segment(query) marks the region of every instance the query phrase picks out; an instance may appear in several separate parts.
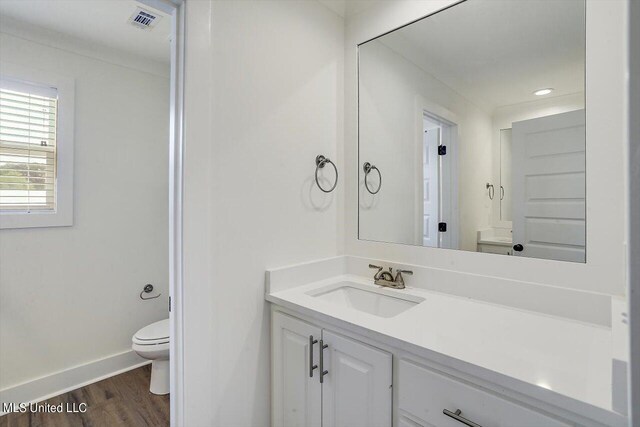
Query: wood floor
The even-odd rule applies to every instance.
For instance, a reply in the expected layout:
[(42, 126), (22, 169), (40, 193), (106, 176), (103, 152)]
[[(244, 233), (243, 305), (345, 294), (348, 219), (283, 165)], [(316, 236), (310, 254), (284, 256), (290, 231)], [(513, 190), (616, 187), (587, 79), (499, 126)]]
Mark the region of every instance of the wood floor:
[(87, 403), (87, 411), (83, 413), (11, 413), (0, 417), (0, 427), (107, 427), (118, 426), (137, 427), (151, 426), (156, 427), (169, 426), (169, 395), (159, 396), (149, 393), (150, 364), (142, 367), (72, 391), (52, 398), (42, 403), (70, 405), (83, 403)]

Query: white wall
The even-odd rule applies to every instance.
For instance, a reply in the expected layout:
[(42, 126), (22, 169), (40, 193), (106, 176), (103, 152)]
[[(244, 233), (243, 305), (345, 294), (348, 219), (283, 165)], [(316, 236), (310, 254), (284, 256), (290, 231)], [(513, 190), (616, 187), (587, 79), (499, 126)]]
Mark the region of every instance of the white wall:
[[(378, 3), (363, 12), (348, 19), (346, 27), (345, 88), (345, 130), (344, 161), (347, 172), (345, 186), (345, 253), (376, 259), (386, 259), (427, 266), (435, 269), (511, 280), (515, 286), (522, 282), (618, 295), (624, 294), (625, 262), (625, 189), (623, 184), (625, 169), (625, 127), (624, 102), (626, 90), (625, 70), (626, 52), (624, 43), (625, 33), (626, 8), (624, 2), (606, 2), (589, 0), (586, 9), (587, 30), (586, 75), (587, 145), (587, 264), (581, 264), (500, 256), (478, 253), (415, 247), (362, 241), (357, 238), (358, 207), (357, 202), (358, 181), (357, 132), (357, 44), (384, 33), (454, 3), (454, 1), (421, 1), (400, 0)], [(493, 300), (498, 292), (489, 285), (482, 290), (483, 299)], [(553, 302), (541, 300), (542, 304)]]
[[(0, 230), (0, 389), (130, 350), (132, 334), (142, 326), (167, 317), (168, 271), (168, 143), (169, 81), (162, 69), (155, 74), (26, 40), (23, 33), (20, 38), (1, 32), (0, 49), (2, 60), (34, 68), (40, 68), (75, 79), (75, 152), (74, 225), (70, 227)], [(145, 303), (137, 297), (145, 283), (152, 283), (163, 296)]]
[(185, 155), (184, 172), (184, 342), (185, 426), (268, 426), (270, 422), (270, 350), (268, 306), (264, 299), (265, 268), (336, 255), (338, 244), (338, 205), (340, 191), (344, 186), (342, 175), (336, 192), (326, 195), (316, 188), (313, 179), (315, 155), (323, 154), (342, 165), (336, 146), (342, 140), (343, 76), (343, 19), (316, 1), (214, 1), (210, 2), (188, 2), (186, 21)]
[[(184, 276), (185, 425), (263, 426), (269, 424), (269, 321), (264, 296), (264, 269), (344, 252), (376, 259), (389, 259), (424, 265), (439, 271), (441, 283), (448, 270), (484, 276), (476, 294), (490, 300), (492, 276), (516, 283), (522, 281), (609, 293), (622, 293), (624, 225), (622, 177), (624, 136), (618, 105), (624, 91), (622, 49), (611, 49), (624, 32), (617, 24), (625, 15), (619, 6), (588, 12), (589, 42), (588, 62), (593, 78), (587, 80), (588, 90), (598, 102), (586, 107), (598, 116), (611, 109), (610, 121), (600, 129), (587, 128), (594, 141), (608, 134), (608, 148), (594, 146), (587, 162), (602, 164), (587, 180), (593, 191), (588, 241), (592, 252), (587, 265), (582, 265), (362, 241), (357, 240), (358, 159), (357, 155), (356, 46), (361, 42), (449, 4), (454, 1), (400, 1), (380, 2), (347, 21), (344, 92), (345, 142), (342, 138), (342, 20), (313, 1), (234, 1), (188, 2), (187, 13), (184, 210)], [(322, 152), (338, 160), (342, 177), (336, 193), (326, 197), (312, 186), (313, 158)], [(619, 226), (604, 225), (605, 215), (618, 218)], [(470, 285), (477, 285), (476, 276), (468, 275)]]
[[(422, 236), (416, 224), (422, 211), (416, 208), (417, 203), (422, 203), (422, 173), (415, 169), (422, 166), (415, 159), (421, 159), (422, 127), (421, 110), (426, 107), (422, 102), (444, 109), (454, 117), (459, 130), (458, 146), (455, 155), (450, 149), (449, 156), (456, 155), (458, 164), (458, 200), (460, 225), (458, 249), (476, 251), (476, 231), (490, 224), (490, 205), (484, 185), (491, 177), (491, 119), (490, 115), (377, 39), (360, 47), (359, 113), (360, 123), (359, 153), (360, 157), (358, 190), (360, 198), (360, 238), (365, 240), (422, 245)], [(384, 188), (377, 195), (371, 195), (364, 189), (362, 165), (365, 160), (373, 163), (382, 171)]]

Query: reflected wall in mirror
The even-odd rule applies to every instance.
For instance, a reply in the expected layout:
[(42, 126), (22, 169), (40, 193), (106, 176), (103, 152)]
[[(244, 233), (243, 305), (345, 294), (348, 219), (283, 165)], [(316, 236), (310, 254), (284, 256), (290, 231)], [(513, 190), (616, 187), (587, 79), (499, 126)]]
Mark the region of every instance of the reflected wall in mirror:
[(359, 239), (577, 262), (586, 262), (585, 173), (585, 0), (548, 1), (468, 0), (359, 45)]
[(511, 194), (512, 190), (511, 181), (511, 146), (512, 128), (500, 129), (499, 143), (500, 155), (500, 196), (499, 200), (500, 214), (500, 219), (503, 221), (511, 221)]

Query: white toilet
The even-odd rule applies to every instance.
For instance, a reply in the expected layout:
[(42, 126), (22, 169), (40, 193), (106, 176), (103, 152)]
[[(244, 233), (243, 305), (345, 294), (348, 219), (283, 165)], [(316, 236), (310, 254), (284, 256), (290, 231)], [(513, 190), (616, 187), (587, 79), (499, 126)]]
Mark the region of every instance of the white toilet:
[(170, 390), (169, 371), (170, 373), (169, 360), (169, 319), (165, 319), (160, 321), (153, 323), (137, 331), (132, 338), (132, 348), (139, 356), (152, 361), (150, 388), (150, 392), (154, 394), (161, 395), (168, 394)]

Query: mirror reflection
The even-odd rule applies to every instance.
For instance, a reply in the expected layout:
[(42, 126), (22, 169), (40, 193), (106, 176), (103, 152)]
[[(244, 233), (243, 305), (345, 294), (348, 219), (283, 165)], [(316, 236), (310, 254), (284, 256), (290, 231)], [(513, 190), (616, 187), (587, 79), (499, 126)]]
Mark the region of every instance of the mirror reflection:
[(359, 45), (359, 239), (585, 263), (585, 72), (585, 5), (583, 0), (549, 1), (469, 0)]

